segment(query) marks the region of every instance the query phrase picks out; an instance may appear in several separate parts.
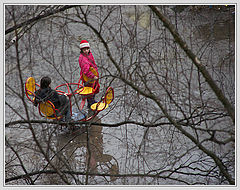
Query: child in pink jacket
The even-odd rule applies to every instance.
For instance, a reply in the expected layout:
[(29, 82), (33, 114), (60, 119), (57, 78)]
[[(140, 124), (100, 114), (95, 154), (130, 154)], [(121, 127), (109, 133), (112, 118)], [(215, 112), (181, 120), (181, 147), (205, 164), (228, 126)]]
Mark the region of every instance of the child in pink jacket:
[[(98, 80), (99, 78), (99, 76), (98, 69), (93, 56), (90, 50), (90, 46), (87, 40), (82, 40), (80, 43), (80, 48), (81, 52), (79, 58), (79, 65), (81, 69), (80, 74), (85, 86), (89, 86), (93, 87), (93, 80)], [(89, 109), (92, 104), (96, 103), (95, 98), (95, 94), (99, 92), (99, 88), (98, 88), (94, 95), (91, 97), (87, 99)], [(88, 78), (90, 82), (85, 81), (85, 80), (83, 79), (87, 77)], [(83, 76), (84, 74), (84, 77)]]

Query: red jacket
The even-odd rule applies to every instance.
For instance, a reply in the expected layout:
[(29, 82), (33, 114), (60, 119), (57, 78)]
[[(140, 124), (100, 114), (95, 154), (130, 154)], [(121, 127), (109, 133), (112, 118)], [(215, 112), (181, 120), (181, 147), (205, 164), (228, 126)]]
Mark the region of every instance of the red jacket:
[(81, 69), (80, 74), (82, 77), (83, 72), (88, 78), (93, 79), (95, 75), (90, 71), (90, 67), (94, 68), (96, 70), (97, 74), (97, 76), (99, 76), (98, 69), (93, 56), (91, 52), (88, 55), (81, 53), (79, 57), (79, 65)]

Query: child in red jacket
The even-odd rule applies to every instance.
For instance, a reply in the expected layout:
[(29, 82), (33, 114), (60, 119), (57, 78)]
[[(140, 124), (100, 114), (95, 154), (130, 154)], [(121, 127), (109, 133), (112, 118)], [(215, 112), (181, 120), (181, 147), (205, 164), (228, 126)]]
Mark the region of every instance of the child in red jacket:
[[(80, 43), (80, 48), (81, 52), (79, 58), (79, 65), (81, 69), (80, 74), (84, 83), (85, 86), (88, 86), (93, 87), (93, 81), (99, 79), (99, 76), (98, 69), (93, 56), (90, 50), (90, 46), (87, 40), (82, 40)], [(95, 98), (95, 94), (99, 92), (99, 87), (92, 97), (88, 98), (87, 99), (88, 104), (88, 108), (90, 108), (92, 104), (96, 103)], [(86, 80), (87, 78), (88, 82)]]

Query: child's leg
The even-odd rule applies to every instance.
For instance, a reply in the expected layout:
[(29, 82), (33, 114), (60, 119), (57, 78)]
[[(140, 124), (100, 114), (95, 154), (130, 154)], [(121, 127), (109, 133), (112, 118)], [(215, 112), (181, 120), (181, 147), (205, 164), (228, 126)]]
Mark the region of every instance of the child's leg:
[(94, 95), (89, 98), (87, 98), (88, 106), (88, 108), (90, 108), (92, 104), (96, 103), (95, 99), (95, 95)]
[(66, 122), (71, 120), (70, 104), (70, 102), (68, 98), (64, 95), (63, 95), (61, 96), (60, 96), (62, 101), (61, 104), (63, 104), (61, 108), (60, 107), (60, 111), (63, 116), (62, 121), (66, 121)]
[(65, 121), (70, 121), (71, 119), (70, 106), (70, 102), (68, 101), (66, 110), (65, 115)]

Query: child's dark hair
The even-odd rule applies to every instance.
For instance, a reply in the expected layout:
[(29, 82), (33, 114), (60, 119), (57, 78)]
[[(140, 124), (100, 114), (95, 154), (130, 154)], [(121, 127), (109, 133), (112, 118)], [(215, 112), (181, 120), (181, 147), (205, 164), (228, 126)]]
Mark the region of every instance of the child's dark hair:
[(51, 83), (51, 78), (47, 76), (43, 77), (42, 76), (40, 83), (40, 88), (43, 89), (49, 87), (49, 86)]

